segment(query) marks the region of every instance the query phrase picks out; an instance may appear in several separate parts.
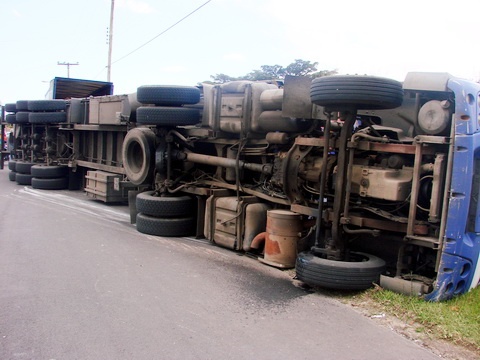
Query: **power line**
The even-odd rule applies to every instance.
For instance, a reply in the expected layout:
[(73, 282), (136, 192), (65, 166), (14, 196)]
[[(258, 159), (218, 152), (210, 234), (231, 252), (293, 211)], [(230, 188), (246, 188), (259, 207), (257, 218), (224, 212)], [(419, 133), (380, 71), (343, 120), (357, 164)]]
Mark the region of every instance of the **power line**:
[(109, 67), (105, 66), (104, 66), (97, 75), (94, 76), (93, 79), (96, 79)]
[(209, 0), (182, 18), (172, 25), (167, 28), (150, 40), (138, 47), (122, 57), (116, 60), (112, 63), (112, 65), (124, 59), (135, 52), (142, 48), (160, 36), (164, 34), (171, 29), (192, 15), (213, 0)]
[[(171, 29), (180, 23), (199, 10), (213, 0), (209, 0), (185, 16), (169, 27), (160, 33), (150, 40), (138, 47), (122, 57), (116, 60), (112, 63), (110, 64), (112, 65), (122, 60), (137, 51), (151, 42)], [(96, 78), (107, 69), (108, 69), (108, 65), (102, 68), (102, 70), (93, 78)]]

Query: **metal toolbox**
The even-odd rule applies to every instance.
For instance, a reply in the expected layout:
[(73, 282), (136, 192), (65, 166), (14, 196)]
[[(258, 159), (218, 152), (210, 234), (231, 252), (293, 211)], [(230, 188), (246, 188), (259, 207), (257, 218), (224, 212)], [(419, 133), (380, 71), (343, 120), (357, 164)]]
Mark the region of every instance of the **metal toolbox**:
[(107, 203), (112, 202), (124, 202), (128, 201), (128, 189), (123, 186), (122, 179), (122, 175), (115, 174), (101, 171), (88, 171), (86, 177), (86, 185), (85, 189), (87, 196)]
[(134, 121), (137, 107), (138, 108), (139, 104), (136, 99), (136, 94), (132, 94), (128, 95), (114, 95), (90, 98), (89, 103), (89, 117), (88, 124), (117, 125), (124, 124), (128, 121)]

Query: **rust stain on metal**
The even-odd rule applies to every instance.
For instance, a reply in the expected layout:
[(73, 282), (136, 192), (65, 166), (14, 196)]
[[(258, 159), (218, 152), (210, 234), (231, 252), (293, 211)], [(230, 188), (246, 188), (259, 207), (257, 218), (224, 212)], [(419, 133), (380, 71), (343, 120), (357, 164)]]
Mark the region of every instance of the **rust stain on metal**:
[(271, 238), (271, 235), (270, 237), (268, 233), (267, 236), (265, 243), (265, 253), (269, 255), (277, 255), (282, 253), (279, 243)]

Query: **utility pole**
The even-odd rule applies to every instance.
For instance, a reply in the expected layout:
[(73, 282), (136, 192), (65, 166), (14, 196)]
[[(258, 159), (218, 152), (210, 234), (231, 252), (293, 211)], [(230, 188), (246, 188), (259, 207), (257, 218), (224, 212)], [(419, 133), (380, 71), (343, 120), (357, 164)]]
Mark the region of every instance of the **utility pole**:
[(112, 49), (113, 33), (113, 29), (114, 9), (114, 0), (111, 0), (111, 7), (110, 20), (109, 35), (108, 42), (109, 46), (108, 53), (107, 77), (107, 81), (110, 82), (111, 76), (111, 65)]
[(57, 62), (57, 65), (63, 65), (67, 66), (67, 77), (70, 78), (70, 66), (75, 65), (79, 65), (79, 63), (78, 62), (74, 63), (64, 62), (60, 63), (62, 62)]

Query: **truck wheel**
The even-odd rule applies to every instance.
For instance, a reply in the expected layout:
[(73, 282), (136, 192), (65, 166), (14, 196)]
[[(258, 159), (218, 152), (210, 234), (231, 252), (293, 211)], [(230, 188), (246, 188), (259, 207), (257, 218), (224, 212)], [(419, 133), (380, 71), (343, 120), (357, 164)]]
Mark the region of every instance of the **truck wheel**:
[(17, 103), (8, 103), (4, 105), (5, 109), (5, 112), (9, 112), (14, 113), (17, 111), (16, 104)]
[(370, 76), (358, 76), (341, 75), (337, 76), (330, 76), (317, 78), (312, 81), (310, 95), (313, 103), (333, 109), (341, 109), (349, 106), (358, 109), (388, 109), (395, 108), (401, 105), (403, 100), (403, 93), (402, 84), (395, 80), (385, 78)]
[(17, 161), (13, 160), (9, 160), (8, 164), (8, 168), (9, 170), (16, 171), (16, 165)]
[(29, 111), (56, 111), (65, 110), (66, 108), (66, 104), (65, 100), (62, 100), (58, 99), (56, 100), (38, 100), (28, 101), (27, 107)]
[(135, 185), (140, 185), (148, 182), (152, 179), (155, 159), (155, 135), (150, 129), (144, 128), (134, 128), (127, 133), (122, 146), (122, 155), (125, 172), (129, 180)]
[(175, 237), (192, 235), (195, 231), (195, 217), (173, 218), (163, 218), (146, 215), (141, 212), (137, 214), (136, 222), (137, 230), (142, 233), (151, 235)]
[(28, 111), (28, 101), (26, 100), (18, 100), (16, 103), (16, 111)]
[(32, 177), (32, 175), (30, 174), (25, 174), (16, 172), (15, 181), (20, 185), (31, 185)]
[(14, 171), (10, 171), (9, 174), (9, 180), (12, 181), (16, 181), (16, 172)]
[(15, 114), (16, 117), (15, 120), (17, 124), (29, 123), (29, 114), (31, 113), (24, 111), (20, 111)]
[(197, 109), (177, 107), (139, 107), (136, 112), (137, 123), (144, 124), (166, 126), (171, 126), (194, 125), (200, 122), (200, 114)]
[(31, 174), (31, 168), (36, 164), (32, 162), (17, 161), (15, 167), (15, 171), (19, 173), (26, 174)]
[(68, 175), (68, 166), (62, 165), (49, 165), (51, 166), (36, 164), (38, 165), (33, 165), (31, 168), (31, 174), (36, 178), (59, 178), (64, 177)]
[(314, 255), (309, 252), (302, 252), (297, 256), (296, 265), (296, 274), (298, 279), (310, 285), (333, 289), (352, 290), (363, 290), (372, 287), (373, 283), (378, 283), (381, 274), (386, 266), (385, 261), (375, 256), (358, 252), (349, 254), (356, 261), (337, 261), (325, 259)]
[(67, 122), (67, 117), (65, 112), (32, 112), (30, 113), (29, 114), (29, 122), (33, 124), (54, 124), (63, 123)]
[(166, 217), (173, 217), (186, 216), (192, 214), (195, 207), (194, 199), (189, 196), (170, 196), (162, 197), (152, 196), (153, 191), (146, 191), (148, 192), (143, 192), (137, 195), (136, 200), (137, 211), (149, 216)]
[(147, 104), (153, 104), (163, 106), (177, 106), (187, 104), (197, 104), (200, 100), (200, 91), (198, 88), (190, 86), (176, 86), (147, 85), (137, 88), (137, 99), (140, 103)]
[(15, 124), (17, 123), (16, 118), (16, 114), (6, 114), (5, 119), (6, 122), (10, 124)]
[(31, 182), (32, 188), (38, 189), (49, 190), (60, 190), (68, 188), (68, 179), (67, 177), (55, 178), (40, 178), (32, 177)]

